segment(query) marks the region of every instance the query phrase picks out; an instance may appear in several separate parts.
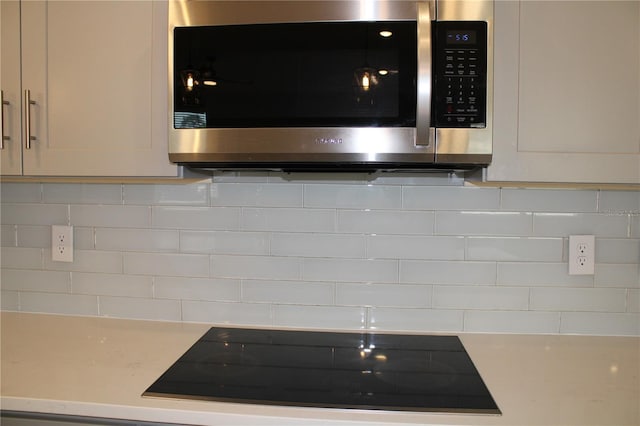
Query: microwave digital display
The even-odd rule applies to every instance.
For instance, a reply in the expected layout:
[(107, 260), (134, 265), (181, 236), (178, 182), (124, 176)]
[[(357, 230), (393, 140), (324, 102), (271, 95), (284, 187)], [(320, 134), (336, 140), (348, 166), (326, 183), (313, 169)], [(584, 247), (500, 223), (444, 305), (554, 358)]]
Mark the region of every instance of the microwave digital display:
[(448, 31), (446, 35), (446, 44), (475, 44), (477, 39), (477, 35), (476, 31), (472, 31), (466, 30), (468, 31)]

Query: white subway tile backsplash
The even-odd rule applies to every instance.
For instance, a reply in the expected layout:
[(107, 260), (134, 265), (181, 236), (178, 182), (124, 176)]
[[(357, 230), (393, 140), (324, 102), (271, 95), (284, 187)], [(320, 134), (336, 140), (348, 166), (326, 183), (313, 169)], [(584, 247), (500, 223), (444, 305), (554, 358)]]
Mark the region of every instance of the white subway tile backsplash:
[(597, 198), (598, 192), (594, 190), (568, 190), (546, 189), (516, 189), (506, 188), (502, 189), (501, 204), (501, 209), (509, 211), (548, 212), (593, 212), (597, 211)]
[[(446, 173), (423, 175), (408, 173), (344, 174), (237, 172), (213, 174), (213, 181), (182, 185), (0, 183), (2, 309), (241, 325), (435, 332), (570, 333), (640, 335), (640, 192), (634, 191), (492, 188), (465, 186), (461, 176)], [(568, 276), (568, 234), (597, 235), (595, 276)], [(50, 231), (52, 225), (74, 225), (74, 263), (51, 262)]]
[(540, 287), (531, 289), (530, 309), (536, 311), (580, 311), (603, 312), (624, 312), (626, 304), (626, 289), (588, 288), (544, 288)]
[(398, 262), (394, 260), (358, 259), (339, 259), (305, 258), (301, 260), (303, 265), (302, 274), (302, 279), (310, 281), (326, 281), (349, 282), (398, 282)]
[(242, 280), (242, 301), (252, 303), (262, 303), (266, 302), (282, 304), (323, 305), (330, 305), (334, 303), (335, 284), (328, 282), (322, 282), (310, 283), (299, 281), (278, 281), (256, 280)]
[(464, 312), (464, 332), (471, 332), (502, 333), (523, 333), (546, 334), (555, 334), (559, 333), (560, 327), (560, 313), (556, 312), (511, 311), (495, 311), (469, 310)]
[(177, 252), (179, 248), (179, 232), (175, 230), (135, 229), (102, 228), (95, 229), (95, 248), (98, 250), (116, 250), (125, 252), (130, 251), (167, 252)]
[(239, 229), (240, 217), (240, 209), (236, 208), (216, 207), (160, 206), (152, 207), (152, 227), (157, 228), (182, 229), (192, 230), (194, 229), (209, 230), (235, 230)]
[(151, 220), (151, 208), (144, 206), (102, 205), (70, 205), (70, 224), (74, 226), (91, 226), (102, 227), (125, 228), (140, 228), (149, 227)]
[(563, 259), (563, 238), (549, 238), (495, 237), (469, 237), (467, 240), (467, 249), (466, 260), (503, 261), (542, 262), (561, 262)]
[(379, 330), (409, 331), (426, 332), (459, 332), (463, 331), (463, 311), (459, 310), (417, 309), (394, 308), (376, 307), (370, 309), (370, 322), (368, 328)]
[(300, 209), (278, 208), (269, 209), (259, 208), (242, 208), (242, 229), (254, 231), (311, 232), (331, 232), (335, 231), (336, 225), (336, 214), (335, 210), (329, 209)]
[(110, 317), (139, 319), (177, 321), (181, 321), (181, 309), (180, 302), (176, 300), (136, 298), (130, 297), (99, 296), (99, 315)]
[(437, 285), (433, 287), (433, 307), (437, 309), (471, 309), (494, 310), (505, 310), (526, 311), (529, 307), (529, 289), (516, 287), (480, 286), (456, 286), (454, 285), (444, 286)]
[(268, 233), (252, 232), (220, 231), (206, 232), (207, 231), (180, 231), (180, 251), (192, 253), (231, 254), (268, 255), (270, 246)]
[(271, 254), (277, 256), (327, 257), (358, 258), (363, 258), (365, 255), (365, 238), (362, 236), (343, 234), (294, 233), (274, 233), (271, 237)]
[(123, 192), (123, 204), (142, 205), (176, 205), (205, 206), (209, 206), (209, 185), (202, 183), (197, 183), (189, 185), (125, 185)]
[(367, 308), (359, 307), (333, 306), (311, 306), (289, 305), (273, 305), (273, 322), (274, 326), (304, 328), (327, 329), (341, 329), (354, 330), (366, 328)]
[(367, 257), (371, 258), (386, 259), (419, 259), (442, 260), (463, 260), (465, 256), (465, 242), (464, 237), (415, 236), (376, 235), (367, 237)]
[(271, 306), (268, 304), (258, 304), (202, 301), (185, 301), (181, 301), (182, 309), (182, 321), (220, 324), (249, 325), (272, 325), (272, 319)]
[(477, 285), (492, 285), (496, 283), (496, 262), (443, 261), (420, 261), (402, 260), (400, 263), (400, 282), (406, 283), (427, 284)]
[(209, 277), (209, 257), (205, 255), (166, 253), (131, 253), (124, 253), (124, 274), (131, 274), (149, 275), (160, 276), (193, 277)]
[(428, 211), (396, 211), (374, 210), (339, 210), (337, 213), (337, 231), (343, 233), (368, 234), (389, 234), (412, 235), (433, 235), (435, 213)]
[(534, 235), (538, 236), (561, 237), (566, 237), (570, 235), (579, 235), (583, 234), (592, 235), (596, 235), (596, 237), (623, 238), (628, 236), (628, 217), (624, 215), (609, 215), (582, 213), (534, 213), (533, 224), (534, 222)]
[(215, 183), (211, 185), (211, 206), (220, 206), (273, 207), (302, 207), (303, 203), (303, 188), (302, 184), (289, 184), (283, 183), (279, 184), (255, 183)]
[(401, 208), (402, 200), (402, 188), (397, 186), (374, 185), (370, 184), (364, 185), (335, 185), (309, 184), (304, 186), (304, 207), (321, 208), (364, 209), (397, 209)]
[(431, 307), (431, 299), (432, 287), (428, 285), (383, 284), (341, 283), (336, 286), (336, 305), (366, 306), (427, 308)]
[(169, 277), (155, 277), (153, 286), (155, 298), (163, 299), (186, 300), (219, 301), (240, 301), (240, 296), (241, 286), (239, 280), (225, 279), (191, 278)]
[(499, 208), (500, 194), (500, 190), (496, 188), (446, 187), (408, 186), (403, 188), (402, 195), (402, 204), (405, 209), (412, 210), (432, 210), (436, 211), (449, 210), (496, 210)]
[(147, 276), (140, 276), (116, 274), (88, 273), (80, 272), (71, 272), (71, 281), (72, 293), (77, 294), (112, 296), (135, 297), (149, 298), (153, 297), (153, 285), (152, 278)]
[(82, 204), (122, 204), (122, 185), (104, 184), (48, 184), (43, 184), (43, 203)]

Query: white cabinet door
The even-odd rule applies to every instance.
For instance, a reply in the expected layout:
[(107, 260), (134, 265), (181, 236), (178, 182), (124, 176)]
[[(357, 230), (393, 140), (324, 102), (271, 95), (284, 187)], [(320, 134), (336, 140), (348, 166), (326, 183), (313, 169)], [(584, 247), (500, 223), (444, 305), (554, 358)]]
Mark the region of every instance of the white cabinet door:
[(495, 6), (495, 50), (494, 159), (487, 171), (488, 180), (509, 181), (640, 183), (640, 1), (527, 1), (496, 1)]
[(0, 144), (0, 173), (4, 175), (22, 175), (22, 148), (21, 115), (20, 36), (20, 3), (16, 0), (2, 0), (0, 4), (0, 88), (2, 92), (3, 103), (2, 108), (2, 140)]
[(29, 90), (34, 104), (29, 107), (30, 123), (29, 131), (34, 138), (29, 149), (23, 149), (23, 174), (28, 175), (106, 176), (177, 176), (177, 167), (169, 162), (167, 152), (166, 119), (167, 68), (166, 3), (146, 1), (26, 1), (22, 2), (22, 90)]

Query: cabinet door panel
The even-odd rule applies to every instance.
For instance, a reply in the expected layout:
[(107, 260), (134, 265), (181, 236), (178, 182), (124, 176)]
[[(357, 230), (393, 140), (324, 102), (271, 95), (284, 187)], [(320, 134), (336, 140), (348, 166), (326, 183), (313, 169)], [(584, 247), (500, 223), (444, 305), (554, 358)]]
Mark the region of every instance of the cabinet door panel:
[(495, 3), (495, 88), (494, 161), (487, 171), (488, 180), (521, 181), (625, 183), (640, 183), (640, 3), (627, 1), (501, 1)]
[(0, 86), (4, 101), (9, 103), (2, 106), (3, 122), (2, 134), (8, 139), (4, 140), (0, 152), (0, 173), (4, 175), (20, 175), (22, 171), (22, 158), (21, 109), (20, 44), (20, 2), (13, 0), (2, 0), (0, 4)]

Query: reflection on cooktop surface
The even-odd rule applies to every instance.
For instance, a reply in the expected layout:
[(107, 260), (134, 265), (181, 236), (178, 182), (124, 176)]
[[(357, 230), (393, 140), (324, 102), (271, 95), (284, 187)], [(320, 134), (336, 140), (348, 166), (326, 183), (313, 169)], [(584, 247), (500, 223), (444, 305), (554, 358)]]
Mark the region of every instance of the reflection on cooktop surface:
[(321, 407), (500, 414), (500, 411), (458, 337), (448, 336), (272, 330), (259, 329), (223, 328), (213, 327), (203, 336), (154, 383), (145, 391), (144, 396), (159, 396), (234, 402)]

